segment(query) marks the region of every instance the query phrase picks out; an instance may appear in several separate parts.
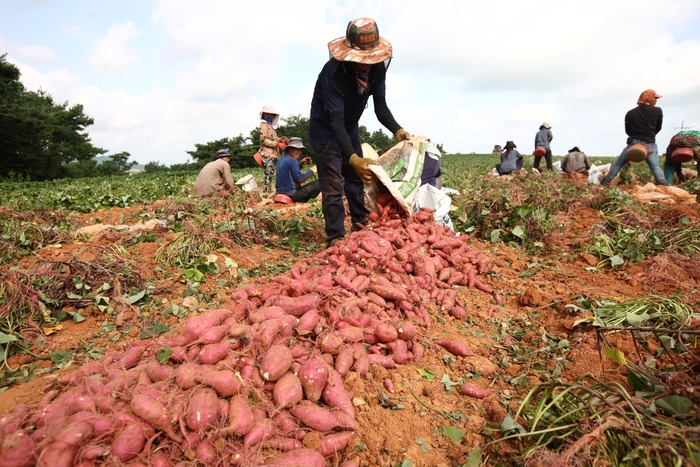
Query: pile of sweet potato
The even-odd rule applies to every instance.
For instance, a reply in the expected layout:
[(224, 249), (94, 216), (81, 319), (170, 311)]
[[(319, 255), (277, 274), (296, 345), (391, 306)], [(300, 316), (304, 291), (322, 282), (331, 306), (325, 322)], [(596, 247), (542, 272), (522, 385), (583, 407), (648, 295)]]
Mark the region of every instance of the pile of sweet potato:
[[(465, 305), (458, 299), (454, 286), (461, 285), (492, 293), (477, 277), (491, 269), (491, 262), (481, 251), (471, 248), (466, 239), (435, 223), (431, 211), (424, 211), (406, 220), (386, 220), (354, 233), (331, 248), (292, 267), (290, 272), (239, 288), (228, 308), (217, 309), (187, 319), (181, 333), (161, 340), (139, 342), (123, 352), (112, 352), (57, 379), (38, 407), (17, 406), (13, 412), (0, 418), (0, 466), (22, 467), (36, 464), (49, 467), (107, 465), (210, 465), (325, 466), (325, 459), (345, 450), (358, 427), (351, 395), (342, 380), (351, 371), (361, 378), (375, 364), (389, 369), (421, 358), (424, 351), (423, 328), (430, 326), (436, 312), (445, 312), (459, 319), (466, 317)], [(437, 344), (460, 356), (469, 352), (463, 343), (441, 341)]]

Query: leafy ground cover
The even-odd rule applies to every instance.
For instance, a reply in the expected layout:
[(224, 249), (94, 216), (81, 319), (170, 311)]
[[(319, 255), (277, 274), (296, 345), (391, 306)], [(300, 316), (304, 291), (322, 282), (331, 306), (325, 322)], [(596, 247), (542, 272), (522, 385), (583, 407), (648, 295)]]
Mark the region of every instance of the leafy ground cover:
[[(700, 449), (696, 342), (700, 275), (698, 205), (668, 206), (637, 203), (625, 195), (626, 186), (609, 189), (568, 182), (549, 173), (536, 177), (528, 171), (507, 181), (485, 177), (497, 160), (497, 155), (455, 155), (444, 158), (445, 185), (458, 190), (451, 214), (457, 233), (470, 236), (470, 246), (490, 257), (496, 268), (482, 279), (494, 295), (455, 284), (452, 288), (468, 313), (457, 319), (430, 301), (431, 325), (420, 335), (426, 351), (422, 359), (389, 370), (375, 364), (365, 376), (349, 373), (343, 382), (354, 397), (359, 428), (349, 446), (326, 463), (337, 466), (348, 459), (367, 466), (587, 465), (698, 465)], [(3, 183), (0, 187), (0, 342), (2, 353), (0, 413), (9, 413), (19, 404), (35, 404), (76, 367), (137, 343), (177, 333), (186, 319), (211, 309), (230, 306), (236, 290), (254, 281), (268, 281), (323, 251), (323, 223), (319, 203), (285, 206), (264, 201), (256, 192), (238, 192), (227, 198), (194, 198), (189, 187), (197, 174), (182, 173), (43, 183)], [(455, 356), (434, 343), (439, 340), (458, 340), (468, 345), (470, 356)], [(484, 390), (484, 398), (469, 397), (458, 389), (468, 383)], [(684, 187), (697, 192), (697, 182), (689, 181)]]

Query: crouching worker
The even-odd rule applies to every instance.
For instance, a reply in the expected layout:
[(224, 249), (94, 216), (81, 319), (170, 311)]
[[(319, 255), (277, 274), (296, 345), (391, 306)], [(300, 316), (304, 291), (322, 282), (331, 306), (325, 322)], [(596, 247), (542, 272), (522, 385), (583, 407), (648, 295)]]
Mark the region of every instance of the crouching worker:
[(512, 140), (507, 142), (501, 156), (501, 162), (495, 167), (499, 175), (509, 175), (522, 169), (523, 159), (522, 155), (516, 149), (517, 147)]
[(276, 177), (276, 191), (278, 195), (283, 194), (287, 196), (295, 202), (306, 202), (318, 196), (320, 192), (320, 185), (318, 180), (312, 181), (303, 186), (303, 183), (312, 177), (316, 172), (315, 166), (304, 173), (301, 172), (301, 165), (307, 165), (311, 163), (311, 159), (307, 157), (299, 161), (302, 154), (307, 148), (303, 144), (301, 138), (292, 136), (286, 146), (285, 152), (278, 161)]
[(562, 171), (564, 172), (572, 178), (584, 178), (588, 176), (588, 172), (591, 166), (590, 162), (587, 156), (578, 146), (575, 146), (571, 149), (569, 149), (568, 153), (562, 161), (561, 166)]
[(216, 152), (215, 160), (206, 164), (199, 173), (194, 185), (194, 193), (198, 196), (206, 196), (215, 193), (223, 193), (229, 191), (233, 188), (234, 184), (229, 164), (230, 156), (226, 149), (221, 149)]

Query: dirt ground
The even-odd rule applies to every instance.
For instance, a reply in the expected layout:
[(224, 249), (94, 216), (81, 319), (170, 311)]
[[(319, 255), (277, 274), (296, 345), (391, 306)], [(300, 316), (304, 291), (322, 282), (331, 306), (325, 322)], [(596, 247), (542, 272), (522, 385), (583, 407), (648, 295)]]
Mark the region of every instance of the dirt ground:
[[(395, 371), (375, 366), (361, 379), (351, 372), (343, 383), (353, 393), (359, 427), (349, 447), (340, 455), (330, 459), (326, 465), (338, 465), (350, 459), (362, 466), (394, 466), (409, 459), (413, 466), (462, 466), (473, 449), (500, 438), (500, 426), (507, 414), (514, 417), (523, 398), (533, 384), (559, 378), (568, 382), (585, 373), (627, 385), (625, 372), (609, 360), (603, 361), (594, 328), (573, 325), (586, 314), (568, 306), (580, 298), (621, 300), (651, 293), (666, 294), (699, 290), (700, 272), (683, 269), (681, 257), (671, 254), (653, 257), (622, 271), (594, 271), (598, 259), (581, 252), (580, 246), (588, 242), (601, 220), (599, 212), (583, 207), (561, 216), (561, 229), (551, 240), (562, 248), (555, 254), (531, 254), (503, 243), (488, 244), (472, 239), (471, 247), (482, 250), (496, 264), (496, 272), (485, 276), (483, 281), (496, 292), (491, 295), (461, 286), (456, 290), (468, 313), (466, 320), (456, 320), (433, 306), (431, 326), (423, 331), (427, 349), (422, 361), (400, 365)], [(158, 318), (176, 333), (184, 320), (174, 317), (157, 316), (173, 304), (192, 311), (227, 306), (240, 283), (232, 279), (219, 254), (220, 271), (201, 284), (199, 293), (185, 298), (186, 285), (178, 268), (164, 268), (157, 258), (158, 247), (174, 234), (166, 228), (153, 230), (158, 241), (131, 243), (136, 233), (122, 228), (96, 229), (94, 233), (59, 245), (50, 245), (10, 266), (29, 272), (53, 263), (78, 259), (88, 262), (108, 245), (122, 246), (130, 258), (134, 274), (156, 287), (147, 321)], [(128, 343), (137, 341), (145, 319), (136, 308), (111, 315), (90, 306), (76, 310), (86, 319), (78, 323), (67, 320), (43, 337), (27, 329), (27, 336), (35, 340), (34, 355), (22, 354), (8, 358), (9, 368), (52, 368), (49, 353), (63, 349), (76, 354), (75, 364), (61, 371), (46, 373), (24, 384), (16, 384), (0, 394), (0, 414), (10, 412), (18, 404), (37, 404), (47, 390), (55, 387), (55, 379), (84, 361), (89, 350), (103, 352), (123, 350)], [(268, 263), (293, 265), (303, 259), (303, 252), (296, 256), (287, 250), (260, 246), (245, 248), (233, 246), (224, 254), (249, 271)], [(113, 225), (135, 225), (143, 212), (154, 213), (161, 205), (130, 207), (77, 216), (71, 220), (76, 226)], [(519, 443), (493, 443), (482, 450), (482, 465), (518, 465)], [(469, 346), (472, 356), (454, 357), (432, 343), (439, 339), (460, 340)], [(488, 391), (483, 400), (465, 396), (444, 381), (456, 382), (462, 378)], [(310, 207), (267, 204), (258, 207), (277, 210), (281, 216), (302, 217)], [(698, 206), (671, 208), (659, 207), (659, 216), (698, 216)], [(626, 334), (608, 335), (609, 342), (630, 355), (636, 351), (633, 343)], [(441, 427), (451, 425), (466, 432), (459, 444), (444, 435)], [(311, 234), (317, 242), (323, 241), (320, 220)], [(394, 393), (388, 392), (384, 384), (387, 378), (393, 382)], [(421, 370), (429, 370), (436, 376), (431, 382)], [(649, 271), (657, 271), (652, 280)]]

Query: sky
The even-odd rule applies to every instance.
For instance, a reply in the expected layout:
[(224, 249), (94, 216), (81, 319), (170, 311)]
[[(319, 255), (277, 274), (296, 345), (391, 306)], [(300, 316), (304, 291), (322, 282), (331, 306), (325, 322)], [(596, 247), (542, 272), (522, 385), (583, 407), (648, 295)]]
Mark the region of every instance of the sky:
[[(393, 58), (387, 74), (387, 102), (398, 123), (414, 135), (425, 135), (449, 153), (486, 153), (512, 139), (522, 154), (532, 153), (535, 134), (544, 121), (553, 126), (552, 154), (563, 155), (576, 144), (590, 156), (614, 156), (625, 147), (624, 118), (643, 90), (651, 88), (663, 96), (658, 103), (664, 113), (664, 127), (657, 137), (660, 153), (680, 128), (700, 130), (700, 3), (696, 0), (493, 0), (485, 2), (458, 0), (251, 1), (231, 0), (3, 0), (0, 21), (0, 54), (20, 69), (25, 89), (47, 91), (57, 103), (83, 104), (85, 113), (96, 121), (87, 130), (94, 145), (108, 150), (108, 155), (126, 151), (139, 163), (157, 162), (168, 165), (190, 161), (187, 150), (224, 137), (247, 136), (258, 126), (262, 105), (273, 104), (282, 116), (308, 116), (316, 77), (329, 57), (327, 43), (344, 35), (348, 20), (368, 16), (376, 19), (380, 35), (393, 44)], [(382, 129), (370, 104), (359, 123), (371, 131)]]

